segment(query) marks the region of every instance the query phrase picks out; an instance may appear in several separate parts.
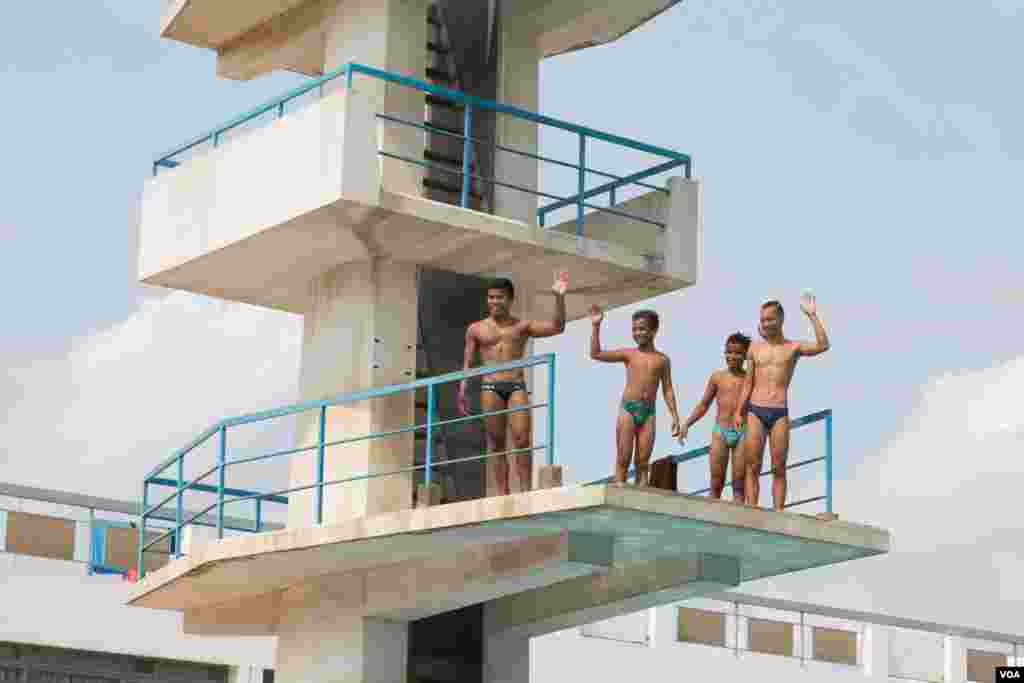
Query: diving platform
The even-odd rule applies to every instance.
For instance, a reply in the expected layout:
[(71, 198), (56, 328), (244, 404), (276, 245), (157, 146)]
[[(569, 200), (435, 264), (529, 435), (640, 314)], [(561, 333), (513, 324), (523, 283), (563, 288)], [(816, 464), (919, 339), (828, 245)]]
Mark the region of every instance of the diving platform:
[(328, 600), (335, 609), (361, 616), (410, 621), (484, 602), (494, 612), (488, 627), (531, 636), (690, 597), (736, 587), (745, 582), (885, 553), (889, 550), (890, 534), (878, 528), (796, 513), (751, 508), (717, 500), (648, 488), (605, 484), (593, 486), (569, 486), (381, 514), (330, 525), (280, 530), (229, 538), (196, 547), (133, 585), (129, 603), (136, 606), (185, 612), (185, 632), (210, 635), (275, 634), (283, 615), (302, 604)]

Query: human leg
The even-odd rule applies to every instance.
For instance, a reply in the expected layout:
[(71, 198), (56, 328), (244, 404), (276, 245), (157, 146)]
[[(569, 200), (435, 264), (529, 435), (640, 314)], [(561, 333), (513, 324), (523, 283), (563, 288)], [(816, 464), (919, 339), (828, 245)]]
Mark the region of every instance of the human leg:
[(710, 474), (710, 496), (717, 499), (721, 498), (725, 482), (726, 470), (728, 462), (728, 451), (725, 440), (718, 425), (716, 423), (711, 439), (709, 460)]
[(746, 434), (743, 440), (744, 444), (743, 451), (743, 462), (745, 470), (745, 503), (756, 508), (759, 502), (760, 474), (763, 462), (763, 455), (766, 438), (766, 434), (760, 419), (751, 412), (747, 417), (747, 427)]
[[(515, 452), (509, 455), (510, 461), (515, 463), (516, 471), (524, 491), (532, 490), (532, 451), (528, 450), (531, 446), (532, 440), (532, 422), (530, 410), (525, 410), (508, 414), (512, 441), (511, 448)], [(530, 404), (529, 394), (525, 389), (521, 389), (512, 394), (508, 404), (509, 408), (525, 406)]]
[[(503, 453), (506, 449), (507, 415), (502, 415), (484, 417), (485, 427), (486, 450), (489, 455)], [(493, 462), (496, 484), (498, 495), (510, 495), (509, 476), (509, 465), (507, 456), (498, 455), (487, 459)], [(507, 403), (496, 392), (484, 390), (481, 393), (481, 409), (485, 413), (507, 409)]]
[(654, 445), (656, 433), (656, 416), (651, 416), (636, 431), (636, 460), (635, 464), (636, 474), (636, 482), (638, 486), (649, 486), (649, 464)]
[(625, 483), (634, 449), (635, 433), (634, 422), (632, 416), (624, 410), (620, 408), (616, 423), (616, 450), (615, 481), (619, 483)]
[(773, 503), (776, 510), (784, 510), (787, 485), (786, 474), (786, 465), (790, 442), (789, 420), (788, 415), (778, 419), (773, 426), (769, 437), (773, 479), (772, 484)]

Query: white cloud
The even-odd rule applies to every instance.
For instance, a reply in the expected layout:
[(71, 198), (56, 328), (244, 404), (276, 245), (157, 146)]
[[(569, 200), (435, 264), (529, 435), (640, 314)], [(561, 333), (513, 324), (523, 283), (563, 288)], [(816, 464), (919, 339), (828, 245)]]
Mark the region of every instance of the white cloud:
[(979, 372), (950, 372), (937, 377), (923, 388), (919, 404), (902, 429), (876, 456), (867, 456), (848, 481), (836, 482), (837, 510), (845, 520), (874, 524), (893, 532), (893, 550), (889, 555), (830, 567), (752, 585), (760, 592), (844, 607), (876, 610), (896, 615), (1017, 633), (1021, 632), (1019, 615), (1024, 605), (1024, 553), (1021, 549), (1020, 491), (1024, 476), (1024, 419), (1017, 395), (1024, 383), (1024, 357)]
[[(13, 386), (0, 397), (8, 406), (2, 432), (3, 454), (0, 458), (0, 480), (61, 490), (71, 490), (123, 499), (139, 491), (143, 474), (219, 419), (295, 401), (301, 340), (301, 317), (177, 292), (147, 296), (128, 319), (74, 342), (66, 356), (39, 359), (7, 368)], [(248, 428), (228, 444), (240, 449), (254, 442), (277, 445), (290, 439), (288, 426), (266, 429)]]

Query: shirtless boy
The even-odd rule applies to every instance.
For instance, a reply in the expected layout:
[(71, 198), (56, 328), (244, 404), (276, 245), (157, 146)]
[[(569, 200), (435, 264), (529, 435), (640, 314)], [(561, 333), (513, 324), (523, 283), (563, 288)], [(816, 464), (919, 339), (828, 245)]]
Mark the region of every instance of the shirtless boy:
[(778, 301), (769, 301), (762, 305), (760, 313), (760, 333), (765, 341), (752, 344), (747, 355), (750, 365), (734, 419), (737, 428), (743, 425), (745, 412), (747, 429), (743, 456), (746, 466), (746, 504), (757, 507), (759, 500), (761, 472), (766, 436), (770, 444), (773, 479), (772, 488), (774, 508), (781, 511), (784, 507), (786, 494), (786, 463), (789, 447), (788, 390), (799, 358), (819, 355), (829, 349), (829, 341), (825, 330), (817, 315), (815, 297), (806, 293), (801, 299), (801, 308), (813, 324), (816, 339), (813, 343), (788, 340), (783, 334), (784, 309)]
[(744, 369), (744, 360), (750, 347), (750, 339), (738, 331), (727, 338), (725, 348), (726, 369), (714, 371), (708, 380), (704, 395), (682, 427), (681, 436), (685, 440), (689, 428), (703, 418), (717, 397), (717, 416), (712, 435), (710, 450), (710, 495), (717, 499), (721, 498), (731, 452), (733, 502), (743, 503), (745, 499), (744, 477), (745, 471), (742, 461), (742, 450), (739, 445), (744, 430), (735, 428), (734, 420), (746, 376)]
[(632, 319), (632, 334), (638, 348), (602, 351), (599, 335), (604, 313), (596, 305), (591, 307), (592, 331), (590, 353), (592, 359), (610, 363), (624, 363), (627, 371), (627, 383), (623, 393), (616, 425), (617, 456), (615, 474), (615, 482), (625, 483), (631, 460), (635, 461), (636, 485), (645, 486), (649, 485), (649, 462), (655, 439), (657, 391), (661, 382), (663, 389), (663, 396), (672, 417), (672, 436), (678, 437), (680, 429), (669, 358), (654, 348), (654, 340), (659, 324), (658, 314), (653, 311), (645, 310), (634, 312)]
[[(464, 369), (469, 370), (474, 365), (478, 352), (483, 365), (504, 363), (522, 359), (529, 339), (558, 335), (565, 330), (565, 295), (568, 285), (568, 274), (563, 271), (558, 276), (552, 288), (556, 298), (555, 315), (551, 321), (523, 321), (511, 316), (509, 310), (514, 297), (514, 286), (508, 279), (497, 279), (490, 283), (487, 292), (488, 317), (469, 326), (465, 338)], [(509, 460), (514, 457), (523, 490), (530, 490), (532, 482), (531, 417), (529, 410), (484, 417), (487, 454), (515, 452), (495, 457), (495, 476), (499, 495), (510, 495)], [(481, 408), (485, 414), (530, 404), (523, 368), (484, 376), (481, 386)], [(462, 416), (469, 413), (465, 395), (466, 380), (462, 380), (458, 390), (458, 407)], [(506, 432), (511, 425), (511, 448), (506, 447)]]

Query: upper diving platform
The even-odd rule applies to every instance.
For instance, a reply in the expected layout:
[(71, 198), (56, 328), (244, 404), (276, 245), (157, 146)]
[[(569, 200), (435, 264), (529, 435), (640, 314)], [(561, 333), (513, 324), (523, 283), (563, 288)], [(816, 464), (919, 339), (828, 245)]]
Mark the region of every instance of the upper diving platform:
[[(546, 292), (553, 272), (570, 270), (573, 284), (567, 302), (569, 319), (582, 318), (592, 303), (611, 308), (695, 284), (699, 276), (702, 226), (700, 182), (691, 177), (691, 159), (686, 154), (567, 122), (397, 74), (350, 63), (202, 135), (156, 160), (143, 194), (140, 235), (140, 277), (143, 282), (298, 313), (307, 312), (309, 280), (341, 264), (381, 258), (470, 275), (511, 277), (518, 285)], [(576, 159), (542, 157), (536, 150), (538, 128), (569, 136)], [(423, 116), (423, 97), (449, 104), (463, 124), (454, 128)], [(482, 120), (498, 130), (519, 130), (522, 144), (500, 144), (480, 136)], [(612, 173), (590, 159), (645, 160), (638, 169)]]

